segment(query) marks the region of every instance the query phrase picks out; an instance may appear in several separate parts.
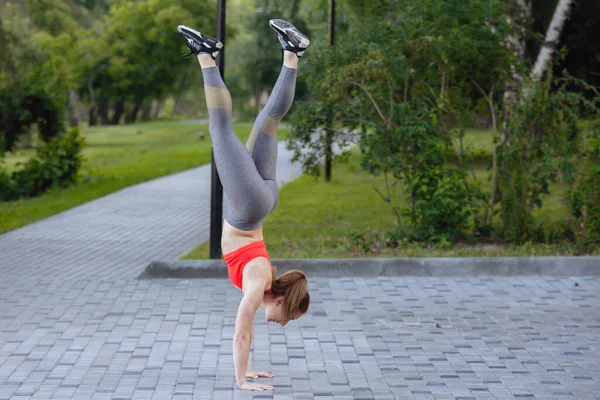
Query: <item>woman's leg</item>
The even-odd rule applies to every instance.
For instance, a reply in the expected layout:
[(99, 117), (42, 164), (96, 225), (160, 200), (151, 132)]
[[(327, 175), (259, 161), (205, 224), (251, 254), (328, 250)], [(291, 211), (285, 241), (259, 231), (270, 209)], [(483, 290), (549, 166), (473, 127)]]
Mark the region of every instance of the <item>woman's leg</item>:
[(224, 191), (230, 203), (225, 217), (230, 224), (242, 230), (254, 230), (261, 226), (263, 218), (276, 206), (278, 199), (278, 188), (275, 179), (275, 171), (277, 155), (277, 125), (290, 108), (294, 95), (298, 57), (302, 56), (310, 42), (307, 37), (286, 21), (275, 19), (268, 22), (275, 31), (284, 51), (284, 64), (282, 71), (265, 108), (258, 117), (248, 144), (250, 152), (246, 150), (233, 131), (232, 122), (232, 104), (230, 95), (220, 76), (214, 60), (223, 46), (219, 41), (183, 25), (178, 26), (178, 30), (185, 38), (191, 54), (197, 55), (203, 73), (206, 99), (209, 113), (209, 131), (212, 139), (216, 166), (223, 185)]
[(246, 147), (250, 153), (258, 171), (264, 180), (268, 180), (275, 181), (276, 177), (277, 147), (277, 132), (279, 123), (288, 112), (292, 104), (294, 98), (297, 74), (298, 58), (294, 53), (288, 51), (284, 51), (284, 57), (282, 69), (268, 100), (263, 110), (259, 113), (247, 142)]
[(207, 54), (199, 54), (198, 59), (202, 68), (206, 100), (209, 114), (209, 130), (212, 140), (215, 162), (225, 194), (230, 202), (225, 217), (229, 223), (239, 229), (246, 230), (257, 229), (264, 218), (272, 208), (274, 203), (272, 185), (266, 183), (260, 175), (252, 158), (233, 130), (232, 121), (232, 103), (230, 94), (223, 81), (214, 60)]
[(277, 204), (278, 198), (278, 189), (276, 179), (277, 141), (277, 130), (279, 123), (289, 110), (294, 98), (297, 73), (298, 60), (305, 52), (310, 43), (309, 39), (294, 26), (288, 22), (280, 19), (271, 19), (268, 24), (275, 31), (281, 44), (284, 59), (281, 73), (264, 108), (258, 116), (246, 145), (262, 178), (269, 184), (275, 200), (269, 212), (273, 210)]

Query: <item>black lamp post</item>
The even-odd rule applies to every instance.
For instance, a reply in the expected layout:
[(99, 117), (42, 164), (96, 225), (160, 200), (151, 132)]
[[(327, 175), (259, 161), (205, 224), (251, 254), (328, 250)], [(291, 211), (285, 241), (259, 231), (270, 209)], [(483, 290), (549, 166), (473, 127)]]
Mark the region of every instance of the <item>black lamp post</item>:
[[(332, 123), (328, 122), (325, 131), (325, 148), (325, 181), (329, 182), (331, 178), (332, 162), (332, 139), (331, 124)], [(329, 46), (334, 46), (335, 30), (335, 0), (329, 0), (328, 15), (328, 42)], [(329, 114), (331, 118), (331, 109), (329, 108)]]
[[(211, 210), (210, 233), (210, 259), (219, 259), (222, 255), (221, 242), (222, 226), (223, 204), (223, 189), (216, 167), (214, 159), (214, 153), (211, 149)], [(226, 0), (218, 0), (217, 11), (217, 39), (225, 45)], [(217, 63), (221, 77), (224, 79), (224, 49), (219, 54)]]
[(328, 34), (329, 38), (329, 44), (331, 47), (334, 43), (335, 29), (335, 0), (329, 0), (329, 30)]

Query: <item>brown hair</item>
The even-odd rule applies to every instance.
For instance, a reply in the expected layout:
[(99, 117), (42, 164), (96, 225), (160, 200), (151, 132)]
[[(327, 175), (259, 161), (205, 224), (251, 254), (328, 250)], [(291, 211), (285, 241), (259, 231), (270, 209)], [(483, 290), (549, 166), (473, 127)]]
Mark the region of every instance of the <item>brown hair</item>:
[(284, 318), (289, 319), (292, 313), (298, 310), (303, 314), (307, 312), (310, 304), (310, 296), (308, 290), (308, 283), (305, 273), (299, 270), (290, 270), (280, 275), (279, 278), (276, 278), (277, 271), (276, 267), (272, 267), (272, 288), (270, 293), (272, 297), (284, 296), (283, 308)]

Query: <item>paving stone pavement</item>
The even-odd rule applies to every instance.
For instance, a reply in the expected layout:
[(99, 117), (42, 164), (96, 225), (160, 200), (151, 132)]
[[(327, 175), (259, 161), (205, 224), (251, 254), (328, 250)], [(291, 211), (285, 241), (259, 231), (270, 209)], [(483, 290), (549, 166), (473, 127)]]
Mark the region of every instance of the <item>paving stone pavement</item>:
[(149, 280), (88, 278), (83, 274), (66, 279), (22, 279), (0, 282), (0, 399), (307, 399), (600, 399), (600, 277), (465, 277), (431, 278), (419, 277), (323, 278), (309, 279), (312, 302), (309, 314), (283, 328), (266, 322), (261, 308), (255, 321), (251, 368), (273, 371), (275, 378), (264, 380), (277, 388), (271, 392), (246, 392), (233, 388), (232, 339), (236, 310), (241, 293), (226, 280)]
[[(210, 216), (210, 164), (133, 186), (0, 236), (0, 273), (3, 279), (17, 279), (25, 277), (46, 277), (67, 278), (74, 275), (81, 277), (101, 276), (106, 279), (136, 277), (152, 260), (175, 260), (209, 238)], [(302, 174), (300, 165), (290, 163), (292, 154), (281, 141), (278, 150), (277, 178), (280, 185), (290, 181)]]

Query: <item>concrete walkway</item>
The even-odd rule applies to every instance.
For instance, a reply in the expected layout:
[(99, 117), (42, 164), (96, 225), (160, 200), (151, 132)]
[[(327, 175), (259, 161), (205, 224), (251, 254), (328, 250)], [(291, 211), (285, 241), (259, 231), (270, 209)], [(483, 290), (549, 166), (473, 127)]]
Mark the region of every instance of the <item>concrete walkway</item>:
[[(197, 168), (133, 186), (0, 236), (0, 274), (3, 281), (24, 278), (54, 278), (63, 279), (74, 276), (85, 278), (100, 276), (107, 279), (116, 278), (130, 278), (138, 276), (151, 261), (177, 259), (209, 238), (210, 216), (210, 164)], [(280, 186), (302, 174), (300, 165), (291, 163), (292, 153), (285, 149), (285, 142), (279, 142), (277, 176)]]

